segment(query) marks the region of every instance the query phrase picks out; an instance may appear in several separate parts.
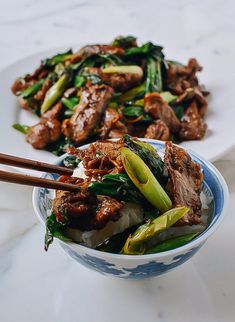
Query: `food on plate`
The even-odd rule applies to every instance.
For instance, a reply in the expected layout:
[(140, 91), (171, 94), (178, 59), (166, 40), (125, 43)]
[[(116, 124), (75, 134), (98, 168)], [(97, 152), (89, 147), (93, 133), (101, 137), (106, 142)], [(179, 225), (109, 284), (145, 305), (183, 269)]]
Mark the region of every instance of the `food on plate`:
[(189, 154), (183, 149), (169, 141), (165, 145), (165, 153), (163, 158), (150, 144), (131, 137), (127, 134), (115, 141), (101, 140), (91, 144), (85, 149), (81, 149), (73, 147), (68, 148), (69, 155), (64, 159), (64, 165), (74, 168), (73, 176), (61, 176), (58, 180), (63, 182), (72, 183), (81, 188), (78, 192), (69, 192), (57, 190), (53, 201), (52, 210), (46, 221), (45, 249), (47, 250), (54, 237), (58, 238), (64, 241), (72, 241), (85, 246), (108, 252), (126, 254), (146, 254), (164, 251), (176, 248), (192, 240), (206, 228), (210, 220), (210, 208), (209, 203), (202, 191), (203, 177), (201, 166), (192, 160)]
[(118, 37), (110, 44), (85, 46), (73, 54), (72, 50), (44, 59), (35, 71), (17, 79), (12, 86), (12, 92), (18, 97), (19, 105), (24, 109), (34, 113), (39, 117), (38, 124), (31, 126), (24, 124), (16, 124), (12, 126), (25, 134), (27, 142), (37, 149), (46, 149), (60, 156), (67, 147), (72, 145), (77, 146), (99, 139), (119, 138), (126, 134), (138, 137), (178, 142), (189, 140), (201, 140), (205, 135), (207, 127), (204, 117), (207, 106), (206, 96), (209, 94), (199, 83), (197, 75), (202, 69), (195, 58), (191, 58), (186, 65), (165, 58), (162, 47), (149, 42), (142, 45), (137, 45), (136, 37), (128, 36), (126, 37)]

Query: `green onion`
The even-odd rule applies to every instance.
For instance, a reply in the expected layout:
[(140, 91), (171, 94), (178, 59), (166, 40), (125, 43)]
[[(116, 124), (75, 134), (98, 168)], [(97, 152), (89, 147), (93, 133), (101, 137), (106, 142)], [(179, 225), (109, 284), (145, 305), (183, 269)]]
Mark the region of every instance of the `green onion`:
[(44, 78), (40, 80), (27, 88), (22, 92), (20, 96), (22, 97), (20, 98), (26, 99), (34, 95), (41, 89), (43, 84), (45, 80), (45, 78)]
[(123, 248), (122, 253), (127, 254), (144, 254), (148, 246), (148, 242), (158, 234), (165, 230), (173, 225), (186, 214), (190, 209), (186, 207), (178, 207), (169, 210), (162, 215), (153, 220), (149, 220), (146, 224), (140, 226), (133, 234), (129, 236)]
[(13, 128), (24, 134), (27, 134), (30, 127), (25, 125), (22, 125), (18, 123), (16, 123), (12, 125)]
[(45, 113), (48, 109), (50, 109), (63, 94), (69, 83), (70, 79), (70, 77), (68, 73), (64, 73), (59, 79), (47, 92), (45, 98), (41, 107), (41, 114)]
[(134, 153), (129, 149), (124, 146), (121, 150), (121, 156), (123, 165), (129, 177), (135, 185), (149, 202), (152, 205), (158, 209), (162, 212), (169, 210), (172, 206), (172, 202), (167, 194), (161, 186), (149, 168), (139, 156)]
[(166, 240), (148, 249), (145, 253), (146, 254), (150, 254), (162, 252), (166, 251), (171, 250), (184, 245), (194, 239), (198, 234), (199, 233), (190, 233), (192, 234), (188, 234), (180, 236)]

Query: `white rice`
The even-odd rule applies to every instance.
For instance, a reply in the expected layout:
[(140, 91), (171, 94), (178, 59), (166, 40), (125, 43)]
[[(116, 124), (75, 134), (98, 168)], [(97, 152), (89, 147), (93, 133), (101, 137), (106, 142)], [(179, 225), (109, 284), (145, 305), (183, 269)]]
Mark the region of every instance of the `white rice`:
[(109, 221), (104, 228), (98, 230), (94, 230), (83, 232), (77, 229), (66, 229), (66, 235), (75, 241), (83, 244), (89, 247), (94, 248), (101, 244), (112, 236), (116, 234), (120, 233), (124, 231), (128, 228), (135, 225), (140, 224), (143, 220), (143, 215), (144, 213), (142, 208), (140, 205), (128, 202), (124, 206), (120, 211), (121, 217), (116, 221)]

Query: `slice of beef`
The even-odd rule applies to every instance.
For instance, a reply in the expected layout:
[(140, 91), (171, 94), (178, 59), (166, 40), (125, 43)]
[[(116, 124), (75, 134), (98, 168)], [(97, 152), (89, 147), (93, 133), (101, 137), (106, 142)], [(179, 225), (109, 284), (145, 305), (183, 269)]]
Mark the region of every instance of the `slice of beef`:
[(104, 54), (123, 55), (124, 53), (124, 49), (122, 49), (122, 48), (110, 45), (89, 45), (82, 48), (69, 59), (69, 60), (72, 64), (80, 61), (85, 58), (86, 58), (99, 54)]
[(169, 129), (166, 124), (162, 121), (161, 120), (157, 120), (148, 126), (146, 131), (145, 138), (152, 139), (161, 140), (165, 141), (169, 139), (170, 133)]
[(39, 123), (31, 127), (30, 128), (26, 136), (26, 141), (32, 145), (35, 149), (42, 149), (54, 142), (57, 141), (61, 134), (61, 126), (60, 122), (56, 119), (42, 119)]
[(107, 108), (109, 109), (106, 109), (104, 118), (103, 125), (100, 130), (100, 136), (102, 139), (111, 138), (121, 138), (125, 133), (126, 135), (128, 131), (126, 126), (120, 121), (121, 115), (115, 110), (111, 108)]
[(206, 123), (204, 123), (199, 113), (196, 102), (194, 100), (185, 111), (181, 125), (181, 130), (180, 128), (179, 135), (180, 139), (185, 140), (198, 140), (202, 139), (205, 135), (207, 127)]
[[(74, 193), (62, 191), (56, 191), (56, 197), (53, 201), (53, 205), (52, 209), (58, 221), (63, 223), (67, 222), (69, 227), (79, 229), (82, 231), (87, 231), (95, 229), (101, 229), (106, 225), (108, 221), (115, 221), (119, 219), (120, 215), (119, 210), (123, 207), (124, 203), (118, 201), (113, 198), (107, 197), (98, 197), (94, 194), (86, 190), (82, 190), (79, 192), (74, 192)], [(83, 184), (82, 179), (72, 177), (66, 177), (64, 176), (58, 180), (75, 184), (82, 186)]]
[(177, 64), (169, 64), (167, 69), (166, 88), (176, 95), (178, 95), (182, 94), (185, 90), (186, 89), (191, 87), (193, 88), (198, 86), (198, 80), (196, 76), (197, 72), (202, 70), (202, 67), (200, 66), (195, 58), (191, 58), (186, 66), (181, 65)]
[(123, 207), (124, 203), (116, 200), (116, 199), (109, 197), (101, 197), (99, 200), (98, 207), (96, 211), (94, 225), (94, 229), (100, 229), (104, 227), (109, 220), (115, 221), (119, 219), (120, 215), (119, 210)]
[(188, 153), (183, 149), (175, 145), (171, 142), (166, 142), (166, 147), (164, 163), (165, 164), (165, 168), (169, 176), (169, 187), (172, 201), (174, 207), (181, 206), (185, 206), (190, 209), (188, 213), (181, 219), (177, 223), (177, 225), (190, 225), (199, 224), (201, 221), (201, 204), (200, 195), (203, 178), (202, 170), (200, 165), (194, 162)]
[(178, 132), (180, 128), (180, 121), (179, 121), (171, 107), (166, 103), (158, 93), (150, 93), (145, 95), (144, 100), (144, 108), (145, 112), (149, 113), (154, 119), (159, 119), (165, 123), (170, 130), (174, 133), (174, 132)]
[(104, 175), (108, 173), (120, 173), (124, 171), (124, 170), (121, 158), (121, 154), (120, 150), (124, 145), (123, 139), (119, 139), (121, 140), (115, 142), (107, 140), (101, 140), (89, 145), (89, 147), (84, 150), (72, 148), (69, 148), (67, 152), (70, 154), (74, 155), (79, 159), (83, 161), (83, 167), (84, 165), (86, 175), (92, 177), (100, 178)]
[(24, 90), (35, 83), (36, 82), (44, 77), (48, 74), (48, 71), (44, 69), (44, 68), (41, 64), (32, 74), (28, 74), (24, 77), (23, 77), (16, 79), (16, 80), (11, 87), (13, 94), (18, 95)]
[(118, 91), (126, 91), (131, 88), (136, 86), (141, 83), (142, 76), (138, 74), (128, 73), (105, 73), (99, 68), (90, 67), (85, 69), (86, 73), (98, 75), (103, 83), (109, 85), (113, 88)]
[[(189, 102), (189, 103), (193, 100), (195, 100), (197, 104), (198, 110), (200, 115), (203, 117), (207, 109), (208, 104), (206, 98), (198, 87), (194, 88), (189, 88), (187, 89), (177, 98), (176, 103), (185, 103)], [(208, 92), (207, 92), (208, 94), (210, 93)]]
[(33, 85), (34, 81), (26, 82), (24, 78), (17, 78), (13, 84), (12, 83), (11, 89), (12, 93), (17, 96), (20, 95), (21, 92), (31, 85)]
[(74, 142), (78, 143), (82, 143), (89, 137), (93, 134), (93, 131), (98, 124), (102, 115), (106, 108), (108, 103), (112, 96), (113, 91), (112, 88), (106, 85), (90, 85), (85, 88), (82, 92), (80, 102), (77, 107), (72, 117), (63, 121), (62, 127), (62, 131), (66, 137), (71, 138)]

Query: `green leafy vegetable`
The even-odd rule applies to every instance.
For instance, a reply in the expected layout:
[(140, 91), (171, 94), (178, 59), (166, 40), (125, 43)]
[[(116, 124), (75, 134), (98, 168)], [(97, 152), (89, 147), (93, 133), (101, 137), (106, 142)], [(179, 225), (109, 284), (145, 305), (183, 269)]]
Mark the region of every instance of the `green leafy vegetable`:
[(145, 253), (146, 254), (150, 254), (162, 252), (174, 249), (178, 247), (182, 246), (186, 244), (195, 238), (198, 234), (199, 233), (190, 233), (192, 234), (188, 234), (180, 236), (166, 240), (148, 249)]
[(13, 128), (24, 134), (27, 134), (30, 127), (25, 125), (22, 125), (18, 123), (16, 123), (12, 125)]
[(81, 160), (80, 160), (75, 156), (70, 156), (72, 155), (68, 156), (64, 159), (64, 161), (63, 162), (65, 166), (66, 167), (74, 169), (77, 167)]
[(141, 195), (127, 175), (122, 173), (123, 174), (110, 174), (104, 175), (101, 182), (92, 182), (88, 188), (88, 190), (93, 192), (99, 195), (103, 195), (113, 197), (119, 200), (126, 201), (128, 201), (138, 203), (144, 202), (144, 199), (142, 195)]
[(150, 144), (140, 141), (133, 140), (130, 135), (125, 135), (124, 138), (125, 145), (133, 152), (137, 154), (144, 162), (150, 169), (156, 178), (157, 180), (162, 181), (164, 163), (159, 156), (156, 151)]
[(72, 240), (64, 235), (63, 232), (65, 228), (68, 224), (68, 221), (65, 221), (65, 223), (61, 223), (57, 221), (55, 216), (56, 215), (52, 214), (46, 219), (46, 231), (44, 243), (44, 249), (47, 251), (49, 247), (49, 245), (53, 242), (53, 238), (55, 237), (63, 241), (69, 242), (72, 241)]
[(41, 107), (41, 114), (45, 113), (46, 111), (52, 107), (52, 106), (63, 94), (68, 85), (69, 85), (70, 77), (69, 73), (64, 73), (59, 79), (47, 92), (45, 98)]
[(175, 114), (179, 120), (181, 120), (184, 114), (184, 107), (181, 105), (176, 105), (172, 107), (172, 108), (175, 113)]
[(148, 242), (152, 239), (158, 234), (165, 230), (173, 225), (186, 214), (189, 210), (189, 208), (183, 207), (179, 207), (177, 208), (173, 208), (166, 212), (162, 215), (153, 220), (149, 220), (146, 224), (139, 226), (135, 232), (127, 239), (122, 251), (125, 254), (144, 254), (148, 247)]
[(72, 55), (72, 51), (71, 49), (66, 52), (62, 53), (60, 53), (50, 58), (45, 59), (42, 61), (42, 65), (46, 67), (54, 67), (56, 64), (61, 63), (62, 63)]
[(52, 153), (56, 155), (57, 156), (59, 156), (63, 154), (68, 147), (73, 145), (73, 144), (72, 140), (67, 137), (61, 137), (56, 143), (53, 147), (52, 149)]
[(127, 106), (129, 107), (126, 107), (122, 110), (122, 114), (127, 117), (136, 117), (140, 116), (144, 114), (144, 110), (143, 107), (137, 106)]
[(163, 47), (156, 45), (150, 42), (149, 42), (139, 47), (136, 47), (130, 48), (125, 51), (125, 55), (126, 57), (137, 56), (141, 56), (148, 57), (150, 56), (156, 59), (160, 59), (160, 60), (164, 58), (164, 54), (162, 52)]
[(41, 89), (43, 84), (45, 80), (45, 78), (44, 78), (40, 80), (27, 88), (22, 92), (20, 96), (22, 97), (20, 98), (26, 99), (34, 95)]
[(69, 109), (69, 110), (73, 110), (75, 106), (79, 103), (79, 98), (77, 97), (73, 97), (67, 98), (63, 97), (61, 101), (62, 101), (63, 105)]
[(74, 81), (73, 85), (77, 88), (82, 87), (86, 82), (86, 78), (82, 75), (76, 75)]
[(120, 47), (126, 49), (131, 47), (135, 47), (136, 45), (136, 38), (132, 36), (120, 36), (116, 38), (115, 38), (113, 42), (112, 43), (113, 47), (114, 46)]
[(121, 156), (123, 165), (129, 177), (135, 185), (152, 206), (156, 207), (162, 213), (168, 210), (172, 207), (172, 203), (170, 198), (159, 183), (149, 168), (139, 156), (126, 147), (121, 147)]
[(98, 58), (102, 59), (100, 61), (101, 64), (109, 63), (107, 64), (116, 65), (123, 65), (124, 63), (122, 59), (116, 55), (106, 53), (104, 54), (100, 54), (99, 53)]

